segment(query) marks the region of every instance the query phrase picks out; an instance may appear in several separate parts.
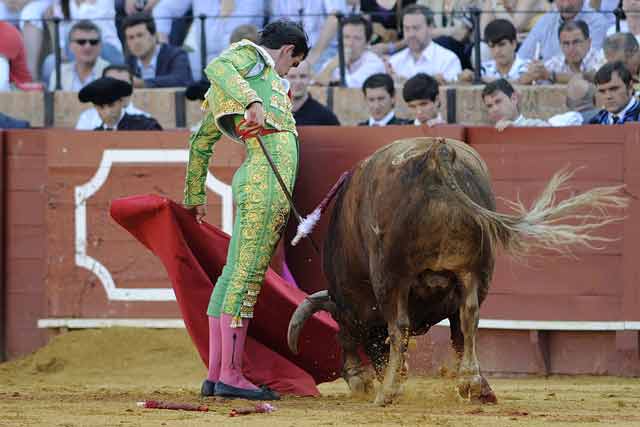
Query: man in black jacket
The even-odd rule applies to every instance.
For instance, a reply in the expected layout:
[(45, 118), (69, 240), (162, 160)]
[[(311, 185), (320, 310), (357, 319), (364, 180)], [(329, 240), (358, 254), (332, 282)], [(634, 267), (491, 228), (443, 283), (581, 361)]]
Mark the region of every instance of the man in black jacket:
[(617, 125), (629, 122), (638, 122), (640, 119), (640, 101), (634, 96), (634, 92), (632, 76), (622, 61), (604, 64), (596, 73), (594, 80), (599, 97), (599, 102), (603, 103), (603, 109), (589, 122), (593, 124)]
[(157, 39), (155, 22), (151, 16), (142, 12), (129, 15), (123, 22), (123, 27), (127, 48), (130, 54), (127, 58), (127, 64), (135, 75), (133, 87), (142, 88), (184, 87), (190, 84), (192, 75), (188, 55), (183, 49), (163, 43), (158, 43)]
[(158, 122), (153, 118), (137, 114), (129, 114), (124, 111), (125, 106), (124, 99), (132, 94), (132, 87), (128, 82), (110, 77), (103, 77), (96, 80), (82, 88), (78, 95), (80, 102), (89, 102), (93, 103), (103, 123), (94, 129), (101, 131), (124, 130), (163, 130)]
[(307, 61), (304, 61), (296, 67), (292, 67), (287, 74), (287, 79), (291, 85), (291, 99), (294, 118), (296, 122), (296, 126), (315, 125), (329, 125), (338, 126), (340, 124), (336, 116), (331, 110), (314, 99), (309, 92), (309, 86), (311, 79), (311, 67)]
[(365, 80), (362, 88), (370, 115), (369, 119), (359, 123), (360, 126), (373, 126), (404, 125), (411, 124), (411, 121), (396, 117), (394, 112), (395, 102), (395, 89), (393, 80), (389, 74), (382, 73), (372, 75)]

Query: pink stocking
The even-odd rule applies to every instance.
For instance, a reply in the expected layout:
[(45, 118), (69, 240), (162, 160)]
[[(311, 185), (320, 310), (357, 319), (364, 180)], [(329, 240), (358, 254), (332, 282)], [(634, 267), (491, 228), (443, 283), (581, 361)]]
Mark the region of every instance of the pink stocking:
[(249, 319), (242, 319), (243, 326), (238, 328), (231, 328), (232, 316), (227, 314), (222, 314), (220, 318), (220, 326), (222, 341), (221, 368), (219, 381), (227, 385), (242, 389), (253, 390), (259, 389), (242, 375), (242, 366), (244, 350), (249, 323)]
[(209, 361), (207, 379), (212, 382), (217, 382), (220, 376), (221, 358), (221, 335), (220, 318), (218, 317), (208, 316), (209, 332)]

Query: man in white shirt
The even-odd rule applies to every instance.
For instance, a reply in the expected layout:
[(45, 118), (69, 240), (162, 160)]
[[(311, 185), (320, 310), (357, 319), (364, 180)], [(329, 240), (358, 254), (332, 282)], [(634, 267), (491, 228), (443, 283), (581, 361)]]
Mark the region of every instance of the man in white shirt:
[(424, 125), (431, 127), (440, 124), (446, 123), (440, 113), (439, 83), (432, 77), (422, 72), (407, 80), (403, 88), (403, 99), (407, 104), (414, 118), (413, 124), (417, 126)]
[[(79, 117), (75, 129), (78, 130), (94, 130), (102, 124), (102, 120), (95, 106), (82, 112)], [(128, 68), (122, 65), (112, 65), (104, 69), (102, 77), (109, 77), (124, 81), (130, 84), (133, 82), (133, 77)], [(130, 115), (142, 115), (148, 117), (152, 117), (148, 113), (136, 108), (131, 101), (131, 96), (123, 97), (124, 112)]]
[(431, 75), (441, 84), (456, 81), (461, 71), (460, 61), (455, 53), (433, 42), (431, 34), (433, 23), (433, 13), (428, 7), (417, 5), (410, 5), (403, 10), (403, 27), (404, 37), (407, 43), (407, 48), (391, 56), (389, 62), (394, 74), (401, 80), (405, 80), (421, 72)]
[[(100, 77), (104, 69), (109, 65), (106, 61), (99, 57), (101, 46), (101, 32), (97, 25), (90, 21), (84, 20), (74, 24), (69, 33), (70, 48), (74, 55), (75, 60), (61, 65), (61, 90), (68, 91), (78, 92), (86, 85)], [(54, 70), (49, 80), (49, 90), (52, 91), (56, 90), (56, 84), (57, 74)]]
[(488, 111), (489, 120), (494, 123), (497, 130), (502, 131), (509, 126), (522, 127), (550, 126), (546, 121), (537, 119), (527, 119), (519, 112), (518, 101), (518, 95), (511, 84), (506, 79), (499, 79), (485, 85), (481, 95), (484, 103)]
[[(343, 19), (343, 40), (345, 55), (345, 82), (347, 87), (352, 88), (361, 88), (367, 78), (371, 75), (385, 72), (385, 65), (381, 58), (369, 49), (369, 43), (372, 33), (371, 23), (360, 15), (353, 15)], [(315, 83), (322, 85), (340, 83), (340, 76), (339, 59), (337, 55), (325, 65), (321, 73), (315, 79)]]
[(544, 81), (552, 83), (567, 83), (574, 74), (593, 73), (602, 65), (603, 60), (596, 50), (591, 48), (591, 39), (588, 25), (583, 20), (570, 20), (563, 22), (560, 26), (558, 37), (562, 53), (551, 58), (543, 63), (539, 61), (532, 61), (527, 72), (521, 80), (522, 84), (528, 84), (534, 81)]
[(582, 75), (576, 73), (567, 84), (567, 91), (566, 106), (569, 111), (549, 117), (548, 121), (553, 127), (570, 126), (576, 126), (589, 123), (599, 112), (599, 109), (595, 107), (595, 95), (596, 89), (594, 84), (585, 80)]
[[(483, 82), (488, 83), (500, 78), (504, 78), (513, 82), (518, 82), (522, 76), (526, 73), (529, 61), (523, 59), (516, 55), (517, 41), (517, 34), (516, 29), (511, 21), (504, 19), (495, 19), (486, 26), (484, 32), (484, 39), (489, 47), (492, 59), (488, 61), (483, 62), (481, 68), (481, 78)], [(474, 72), (470, 70), (463, 70), (458, 79), (464, 82), (472, 82), (474, 77)]]
[(395, 89), (393, 80), (389, 74), (380, 73), (370, 76), (365, 82), (362, 89), (365, 97), (369, 114), (369, 119), (359, 123), (359, 126), (374, 126), (403, 125), (410, 124), (410, 121), (396, 117), (394, 109), (395, 105)]

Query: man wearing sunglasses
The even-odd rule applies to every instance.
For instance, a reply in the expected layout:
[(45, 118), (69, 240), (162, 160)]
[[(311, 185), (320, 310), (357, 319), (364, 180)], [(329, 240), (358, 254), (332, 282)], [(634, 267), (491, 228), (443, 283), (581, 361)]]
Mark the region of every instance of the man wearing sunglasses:
[[(101, 33), (99, 28), (92, 22), (85, 19), (74, 24), (69, 33), (69, 42), (70, 48), (74, 55), (74, 61), (67, 63), (61, 65), (61, 90), (77, 92), (85, 86), (100, 77), (103, 71), (110, 63), (99, 57), (101, 49)], [(56, 89), (56, 83), (57, 75), (55, 71), (51, 75), (49, 82), (49, 90), (52, 91)]]

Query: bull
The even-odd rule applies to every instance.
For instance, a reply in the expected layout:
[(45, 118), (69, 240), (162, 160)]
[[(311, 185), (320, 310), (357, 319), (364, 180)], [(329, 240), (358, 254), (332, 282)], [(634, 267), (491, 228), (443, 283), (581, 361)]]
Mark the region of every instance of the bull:
[[(461, 396), (475, 402), (496, 402), (496, 396), (481, 371), (476, 353), (476, 335), (479, 319), (479, 309), (488, 294), (498, 248), (503, 247), (507, 253), (518, 257), (525, 256), (533, 248), (542, 248), (567, 253), (574, 244), (593, 246), (594, 242), (609, 240), (591, 233), (597, 228), (620, 219), (607, 215), (607, 209), (625, 207), (628, 199), (620, 194), (621, 186), (600, 187), (556, 203), (555, 193), (573, 175), (566, 171), (557, 172), (529, 211), (520, 203), (509, 202), (517, 212), (511, 215), (498, 213), (487, 167), (476, 151), (462, 142), (440, 138), (415, 138), (397, 141), (380, 149), (357, 165), (338, 191), (323, 248), (323, 269), (329, 285), (327, 290), (314, 293), (298, 306), (290, 320), (288, 338), (290, 350), (297, 352), (299, 334), (306, 320), (317, 311), (328, 310), (340, 327), (338, 339), (343, 351), (342, 375), (353, 393), (374, 393), (374, 378), (382, 382), (374, 401), (378, 406), (392, 403), (396, 398), (407, 375), (406, 353), (410, 337), (426, 333), (432, 326), (445, 319), (449, 320), (452, 346), (457, 356), (458, 390)], [(361, 348), (372, 363), (365, 363), (360, 356)]]

